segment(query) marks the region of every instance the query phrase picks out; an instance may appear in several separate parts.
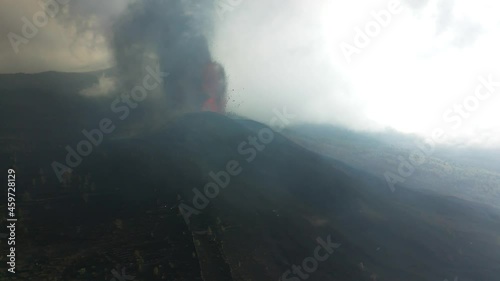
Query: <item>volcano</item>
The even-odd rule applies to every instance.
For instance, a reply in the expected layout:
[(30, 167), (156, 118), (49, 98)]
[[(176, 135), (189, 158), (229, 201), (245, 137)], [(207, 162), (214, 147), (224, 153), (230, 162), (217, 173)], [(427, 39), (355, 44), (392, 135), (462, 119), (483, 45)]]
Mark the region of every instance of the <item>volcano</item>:
[[(388, 190), (383, 180), (331, 158), (309, 151), (274, 130), (274, 137), (250, 159), (238, 149), (251, 138), (271, 129), (261, 123), (242, 119), (232, 119), (216, 113), (206, 112), (183, 116), (162, 130), (137, 138), (112, 141), (102, 145), (80, 166), (67, 175), (61, 186), (50, 175), (45, 182), (37, 181), (20, 203), (23, 214), (23, 230), (19, 232), (18, 268), (21, 276), (63, 280), (110, 280), (120, 275), (123, 280), (344, 280), (452, 280), (456, 275), (462, 280), (494, 280), (499, 273), (500, 254), (498, 241), (499, 217), (489, 208), (452, 197), (400, 188), (394, 194)], [(50, 148), (36, 150), (38, 155), (53, 153)], [(22, 156), (18, 156), (17, 165), (22, 170)]]

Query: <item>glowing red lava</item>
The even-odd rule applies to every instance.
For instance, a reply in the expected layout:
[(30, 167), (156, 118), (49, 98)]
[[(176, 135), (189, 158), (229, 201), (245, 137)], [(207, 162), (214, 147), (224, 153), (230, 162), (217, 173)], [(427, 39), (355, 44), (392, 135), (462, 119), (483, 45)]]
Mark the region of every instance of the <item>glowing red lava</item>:
[(207, 96), (207, 98), (204, 103), (202, 107), (202, 111), (209, 111), (221, 113), (225, 113), (226, 99), (226, 77), (225, 72), (223, 68), (220, 64), (215, 62), (212, 62), (207, 64), (203, 72), (203, 90)]

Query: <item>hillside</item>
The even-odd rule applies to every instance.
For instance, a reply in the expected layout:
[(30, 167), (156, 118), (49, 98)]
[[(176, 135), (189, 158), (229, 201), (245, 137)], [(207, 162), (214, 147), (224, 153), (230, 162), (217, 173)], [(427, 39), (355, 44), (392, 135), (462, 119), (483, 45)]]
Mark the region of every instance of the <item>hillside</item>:
[[(459, 275), (461, 280), (493, 280), (498, 274), (499, 250), (498, 213), (488, 207), (451, 197), (417, 191), (403, 186), (395, 193), (389, 193), (384, 181), (344, 163), (309, 151), (276, 133), (275, 138), (249, 162), (237, 147), (266, 127), (257, 122), (241, 120), (237, 121), (215, 114), (204, 113), (186, 116), (159, 133), (135, 139), (106, 142), (59, 184), (52, 173), (34, 168), (43, 161), (63, 154), (57, 147), (45, 147), (28, 154), (18, 153), (16, 165), (21, 179), (19, 194), (23, 199), (20, 204), (24, 223), (18, 235), (22, 249), (19, 253), (20, 276), (57, 277), (67, 280), (84, 280), (110, 277), (110, 270), (115, 265), (123, 266), (139, 280), (161, 280), (161, 276), (189, 280), (277, 280), (295, 265), (302, 265), (305, 259), (313, 255), (319, 241), (331, 239), (336, 249), (308, 276), (309, 280), (441, 280)], [(240, 163), (241, 173), (230, 178), (230, 183), (187, 221), (180, 210), (182, 204), (193, 207), (194, 187), (204, 193), (203, 186), (212, 181), (210, 172), (223, 171), (231, 159)], [(291, 273), (286, 278), (299, 278)]]

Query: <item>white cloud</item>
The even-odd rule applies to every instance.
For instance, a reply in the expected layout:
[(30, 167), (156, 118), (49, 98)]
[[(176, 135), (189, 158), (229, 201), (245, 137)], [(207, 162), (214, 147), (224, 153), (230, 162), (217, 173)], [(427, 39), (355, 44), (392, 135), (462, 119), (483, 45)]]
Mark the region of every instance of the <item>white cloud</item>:
[(110, 77), (106, 77), (103, 73), (99, 78), (97, 83), (86, 89), (81, 90), (80, 93), (81, 94), (85, 96), (91, 97), (98, 96), (109, 95), (116, 91), (117, 87), (117, 82), (115, 78)]
[[(260, 116), (272, 112), (271, 108), (286, 105), (295, 109), (301, 120), (342, 124), (355, 129), (367, 127), (374, 129), (389, 127), (405, 132), (426, 135), (434, 128), (443, 126), (443, 111), (473, 92), (478, 83), (477, 76), (493, 74), (500, 80), (499, 52), (500, 40), (497, 35), (500, 30), (500, 21), (494, 11), (500, 10), (500, 4), (492, 0), (470, 1), (430, 0), (424, 5), (411, 6), (411, 1), (404, 1), (405, 11), (393, 17), (392, 21), (359, 55), (355, 55), (352, 64), (347, 64), (339, 46), (340, 42), (353, 39), (355, 27), (363, 28), (372, 18), (369, 12), (384, 9), (389, 1), (360, 1), (338, 2), (319, 0), (314, 2), (292, 1), (289, 6), (273, 6), (262, 2), (248, 1), (240, 6), (219, 25), (214, 44), (217, 56), (227, 67), (231, 78), (230, 87), (239, 90), (235, 104), (245, 104), (233, 109), (249, 117), (265, 119)], [(466, 139), (471, 142), (478, 142), (479, 136), (470, 133), (469, 127), (481, 131), (481, 141), (500, 139), (500, 112), (490, 104), (500, 105), (500, 88), (498, 93), (468, 119), (461, 132), (454, 132), (457, 138)]]

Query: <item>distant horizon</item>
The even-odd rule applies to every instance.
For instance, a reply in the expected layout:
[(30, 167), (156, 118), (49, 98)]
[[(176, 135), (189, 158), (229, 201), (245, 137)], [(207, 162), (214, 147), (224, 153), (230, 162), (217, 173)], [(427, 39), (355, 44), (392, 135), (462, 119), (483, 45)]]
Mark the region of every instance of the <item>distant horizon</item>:
[[(292, 124), (287, 128), (291, 128), (303, 126), (325, 126), (345, 130), (350, 132), (363, 134), (364, 133), (372, 135), (379, 134), (384, 134), (389, 135), (394, 134), (415, 139), (425, 139), (429, 137), (428, 135), (424, 135), (414, 132), (405, 132), (389, 126), (374, 128), (361, 129), (359, 128), (352, 128), (342, 124), (308, 121), (301, 121)], [(465, 139), (454, 139), (449, 142), (438, 143), (438, 146), (449, 147), (455, 147), (461, 149), (475, 149), (500, 151), (500, 143), (488, 145), (470, 143)], [(65, 72), (53, 70), (35, 73), (1, 73), (0, 75), (42, 75), (46, 73), (75, 74), (89, 74), (98, 73), (103, 71), (112, 70), (115, 66), (108, 68), (99, 70), (80, 72)], [(229, 111), (227, 114), (241, 118), (252, 120), (263, 123), (267, 123), (252, 118), (252, 116), (246, 116), (240, 112)], [(111, 92), (109, 96), (112, 96)], [(93, 99), (90, 96), (89, 99)]]

